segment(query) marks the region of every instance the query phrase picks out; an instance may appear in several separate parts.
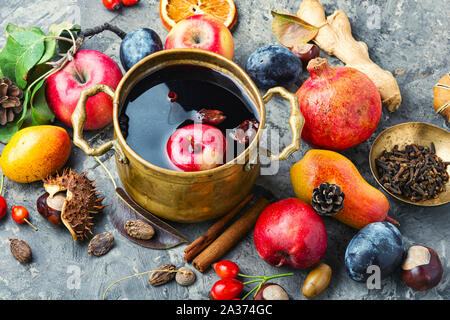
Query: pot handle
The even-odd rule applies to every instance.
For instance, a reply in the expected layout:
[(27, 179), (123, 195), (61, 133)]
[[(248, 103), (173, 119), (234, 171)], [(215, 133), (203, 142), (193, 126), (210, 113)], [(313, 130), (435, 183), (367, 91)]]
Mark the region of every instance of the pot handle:
[(114, 90), (109, 86), (102, 84), (98, 84), (82, 91), (75, 109), (71, 117), (71, 120), (73, 128), (73, 143), (81, 149), (87, 156), (100, 156), (104, 154), (112, 148), (114, 148), (118, 156), (119, 161), (124, 164), (128, 162), (119, 144), (117, 139), (111, 140), (96, 148), (91, 147), (87, 141), (83, 137), (83, 128), (87, 118), (86, 107), (87, 99), (101, 92), (105, 93), (112, 99), (114, 99)]
[(272, 154), (271, 150), (267, 150), (267, 155), (272, 161), (276, 161), (285, 160), (292, 154), (300, 149), (301, 141), (301, 135), (305, 120), (300, 110), (297, 96), (289, 91), (282, 87), (275, 87), (268, 90), (267, 92), (263, 97), (263, 101), (265, 104), (269, 102), (276, 93), (280, 95), (283, 98), (289, 101), (291, 108), (291, 114), (289, 119), (289, 123), (291, 128), (292, 136), (292, 140), (290, 144), (284, 148), (281, 152), (277, 154)]

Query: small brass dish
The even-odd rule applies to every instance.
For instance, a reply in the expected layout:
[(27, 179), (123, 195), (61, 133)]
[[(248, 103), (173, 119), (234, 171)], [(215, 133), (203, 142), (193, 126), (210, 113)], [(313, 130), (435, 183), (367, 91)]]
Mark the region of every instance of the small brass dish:
[[(375, 161), (385, 150), (390, 151), (397, 145), (402, 150), (405, 146), (413, 143), (427, 147), (430, 147), (432, 142), (434, 143), (437, 155), (446, 162), (450, 162), (450, 132), (441, 128), (430, 124), (417, 122), (409, 122), (393, 126), (385, 130), (379, 134), (373, 143), (369, 154), (370, 166), (371, 171), (379, 185), (389, 194), (393, 197), (403, 202), (419, 206), (436, 206), (445, 204), (450, 202), (450, 182), (447, 182), (445, 191), (439, 194), (438, 198), (422, 201), (414, 202), (403, 196), (392, 193), (383, 186), (376, 168)], [(449, 173), (450, 168), (446, 169)]]

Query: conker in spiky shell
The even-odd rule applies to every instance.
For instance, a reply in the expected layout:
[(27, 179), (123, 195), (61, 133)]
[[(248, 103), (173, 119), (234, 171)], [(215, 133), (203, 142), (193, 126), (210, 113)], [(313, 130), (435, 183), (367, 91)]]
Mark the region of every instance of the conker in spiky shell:
[(92, 233), (92, 228), (94, 224), (92, 220), (95, 214), (99, 213), (105, 206), (102, 203), (104, 197), (99, 197), (96, 187), (93, 183), (95, 181), (90, 180), (86, 177), (86, 173), (79, 174), (70, 169), (65, 171), (60, 175), (50, 177), (44, 180), (44, 188), (50, 198), (62, 192), (67, 194), (62, 208), (60, 217), (63, 224), (72, 234), (74, 241), (87, 239)]
[(300, 109), (305, 118), (305, 123), (302, 133), (302, 137), (308, 144), (320, 148), (334, 150), (343, 150), (357, 145), (368, 139), (372, 135), (380, 120), (382, 104), (380, 95), (376, 86), (365, 74), (353, 68), (347, 67), (330, 67), (325, 58), (316, 58), (309, 62), (307, 68), (310, 74), (310, 78), (304, 82), (297, 92)]

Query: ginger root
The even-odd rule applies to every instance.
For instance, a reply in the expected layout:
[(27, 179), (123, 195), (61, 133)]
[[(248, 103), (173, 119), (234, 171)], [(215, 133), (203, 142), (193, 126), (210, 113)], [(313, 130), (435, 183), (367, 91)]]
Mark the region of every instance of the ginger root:
[(341, 10), (337, 10), (334, 14), (326, 18), (324, 9), (318, 0), (303, 0), (297, 13), (299, 18), (319, 28), (319, 32), (313, 40), (321, 49), (329, 55), (333, 55), (345, 63), (347, 67), (352, 67), (366, 74), (375, 84), (379, 91), (383, 103), (388, 110), (392, 112), (398, 109), (402, 100), (399, 88), (397, 83), (391, 72), (382, 69), (370, 59), (367, 46), (364, 42), (356, 41), (352, 35), (350, 22), (345, 12)]
[(433, 102), (436, 113), (441, 114), (446, 120), (448, 123), (450, 120), (450, 72), (443, 76), (433, 88), (433, 96), (434, 94)]

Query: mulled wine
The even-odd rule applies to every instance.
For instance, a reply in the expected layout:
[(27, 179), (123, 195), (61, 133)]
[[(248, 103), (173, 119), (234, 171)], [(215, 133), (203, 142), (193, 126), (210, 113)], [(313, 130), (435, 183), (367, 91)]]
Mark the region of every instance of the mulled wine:
[[(202, 66), (184, 65), (166, 66), (138, 82), (128, 95), (121, 111), (119, 118), (120, 127), (128, 145), (140, 156), (147, 161), (157, 166), (173, 170), (194, 171), (210, 169), (211, 167), (205, 166), (191, 170), (174, 164), (172, 156), (169, 157), (168, 144), (176, 136), (180, 142), (178, 129), (188, 128), (199, 123), (205, 124), (204, 128), (213, 126), (221, 131), (225, 140), (226, 156), (223, 162), (228, 162), (244, 151), (254, 136), (244, 134), (251, 129), (256, 132), (259, 125), (259, 118), (258, 113), (246, 92), (242, 89), (226, 74)], [(189, 142), (184, 141), (179, 143), (189, 143), (190, 152), (201, 152), (207, 150), (208, 146), (201, 146), (199, 141), (193, 141), (194, 135), (186, 137)]]

